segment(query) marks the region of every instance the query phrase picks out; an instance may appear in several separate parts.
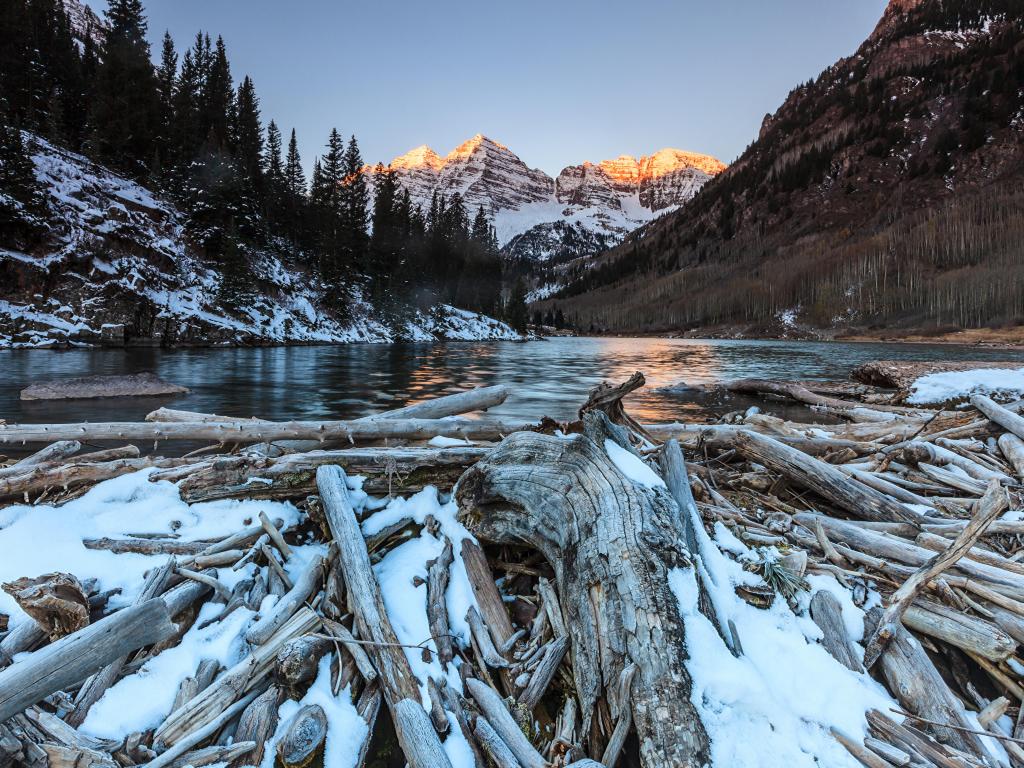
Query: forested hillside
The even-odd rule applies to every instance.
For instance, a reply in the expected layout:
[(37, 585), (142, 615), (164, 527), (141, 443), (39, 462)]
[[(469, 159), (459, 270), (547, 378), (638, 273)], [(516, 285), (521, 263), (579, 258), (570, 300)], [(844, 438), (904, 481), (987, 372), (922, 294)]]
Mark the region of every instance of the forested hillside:
[[(304, 313), (313, 327), (323, 320), (337, 329), (368, 322), (392, 331), (368, 337), (406, 337), (409, 324), (421, 330), (442, 328), (449, 303), (474, 312), (525, 317), (523, 309), (503, 306), (501, 264), (491, 222), (481, 209), (468, 210), (458, 194), (438, 198), (428, 211), (419, 209), (386, 172), (371, 195), (357, 140), (332, 130), (306, 182), (297, 134), (262, 118), (257, 88), (247, 75), (235, 81), (224, 39), (200, 32), (182, 54), (168, 34), (155, 61), (146, 38), (146, 18), (139, 0), (113, 0), (100, 27), (72, 0), (73, 20), (60, 0), (4, 0), (0, 6), (0, 265), (4, 278), (0, 296), (5, 307), (18, 306), (21, 319), (52, 304), (67, 305), (88, 326), (94, 303), (150, 302), (154, 289), (96, 298), (72, 286), (112, 269), (111, 284), (125, 285), (125, 276), (142, 265), (158, 271), (162, 290), (197, 290), (195, 265), (205, 271), (204, 308), (248, 322), (255, 304), (294, 303), (295, 295), (282, 296), (281, 270), (287, 271), (312, 307)], [(77, 184), (84, 173), (137, 185), (163, 213), (141, 215), (181, 240), (169, 248), (156, 247), (137, 220), (132, 232), (102, 183)], [(130, 336), (150, 337), (153, 325), (114, 313)], [(160, 339), (219, 340), (201, 326)], [(73, 226), (68, 218), (66, 184), (81, 193), (70, 206), (85, 218)], [(312, 329), (298, 340), (364, 337)], [(288, 334), (267, 335), (251, 328), (247, 340), (289, 341)], [(166, 316), (172, 308), (143, 306), (142, 316)], [(56, 164), (71, 175), (46, 174)]]
[(793, 90), (781, 108), (765, 119), (758, 138), (729, 169), (707, 185), (685, 209), (657, 221), (602, 258), (599, 268), (578, 273), (573, 286), (540, 309), (558, 304), (579, 327), (671, 331), (721, 326), (732, 333), (775, 333), (801, 326), (820, 332), (899, 327), (932, 330), (1024, 323), (1024, 25), (1020, 3), (1008, 0), (893, 0), (878, 28), (856, 53)]

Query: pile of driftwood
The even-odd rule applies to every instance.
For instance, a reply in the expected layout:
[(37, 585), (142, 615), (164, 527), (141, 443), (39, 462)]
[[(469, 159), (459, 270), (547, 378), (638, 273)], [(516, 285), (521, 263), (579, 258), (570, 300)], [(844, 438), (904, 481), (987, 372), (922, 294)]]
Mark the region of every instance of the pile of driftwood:
[[(691, 694), (685, 626), (668, 574), (698, 558), (695, 526), (724, 524), (747, 545), (779, 554), (763, 563), (763, 585), (739, 591), (750, 604), (766, 606), (805, 590), (807, 573), (831, 574), (863, 604), (880, 592), (882, 605), (869, 611), (862, 649), (849, 638), (833, 594), (815, 592), (808, 608), (836, 662), (884, 682), (901, 710), (867, 712), (870, 734), (864, 741), (836, 731), (833, 736), (864, 766), (1024, 766), (1024, 663), (1016, 654), (1024, 635), (1024, 521), (1002, 520), (1005, 511), (1020, 508), (1019, 482), (1024, 470), (1024, 417), (981, 396), (960, 411), (907, 408), (882, 391), (759, 381), (732, 382), (726, 391), (807, 404), (823, 423), (786, 422), (750, 408), (709, 424), (640, 424), (626, 413), (621, 398), (644, 384), (640, 373), (621, 385), (598, 387), (572, 423), (521, 424), (488, 417), (452, 418), (504, 402), (505, 387), (482, 388), (354, 421), (280, 423), (160, 409), (142, 423), (0, 425), (0, 447), (47, 443), (40, 452), (0, 469), (0, 497), (11, 503), (62, 503), (108, 478), (154, 466), (150, 479), (175, 481), (185, 501), (238, 498), (291, 500), (305, 513), (301, 527), (286, 530), (265, 515), (224, 540), (197, 542), (128, 535), (84, 542), (90, 548), (161, 555), (134, 604), (113, 612), (84, 574), (32, 574), (4, 587), (33, 619), (6, 632), (0, 621), (0, 764), (170, 768), (216, 764), (261, 765), (284, 699), (301, 699), (329, 655), (334, 692), (347, 688), (371, 735), (391, 727), (409, 766), (450, 766), (443, 743), (457, 727), (479, 766), (701, 766), (711, 764), (712, 748)], [(363, 489), (380, 495), (409, 493), (429, 485), (454, 490), (461, 520), (479, 540), (450, 541), (426, 570), (427, 613), (432, 636), (413, 649), (398, 642), (371, 564), (418, 527), (411, 519), (364, 537), (347, 488), (345, 472), (367, 476)], [(182, 638), (205, 602), (221, 603), (218, 622), (238, 608), (271, 604), (244, 632), (249, 653), (231, 669), (204, 662), (181, 684), (170, 715), (155, 729), (112, 743), (76, 729), (110, 686)], [(320, 760), (329, 723), (322, 707), (308, 704), (294, 715), (270, 759), (290, 768)], [(461, 557), (473, 591), (469, 646), (458, 643), (445, 596), (454, 559)], [(125, 441), (213, 441), (210, 447), (176, 459), (142, 455), (131, 445), (81, 455), (82, 443)], [(413, 675), (409, 653), (426, 654), (458, 669), (463, 689)], [(659, 473), (665, 488), (637, 483), (609, 454), (609, 441)], [(298, 541), (331, 544), (293, 579), (286, 568)], [(736, 656), (744, 652), (735, 626), (719, 621), (707, 593), (699, 606)], [(218, 578), (218, 569), (238, 569), (249, 562), (263, 567), (229, 591)], [(474, 445), (423, 445), (438, 437), (471, 440)], [(358, 764), (372, 752), (368, 735)]]

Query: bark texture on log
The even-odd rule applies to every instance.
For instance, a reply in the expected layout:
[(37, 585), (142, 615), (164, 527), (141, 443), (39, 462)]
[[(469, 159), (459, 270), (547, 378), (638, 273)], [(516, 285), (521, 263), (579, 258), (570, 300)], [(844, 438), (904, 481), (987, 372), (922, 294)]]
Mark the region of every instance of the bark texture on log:
[(859, 484), (848, 478), (839, 470), (824, 462), (809, 456), (770, 437), (750, 431), (744, 430), (729, 435), (725, 441), (750, 460), (761, 463), (820, 495), (856, 517), (866, 520), (884, 522), (903, 522), (918, 523), (921, 516), (910, 511), (900, 503), (873, 489)]
[(173, 635), (175, 630), (164, 602), (157, 598), (139, 605), (124, 609), (55, 642), (24, 660), (0, 673), (0, 722), (57, 691), (80, 682), (112, 661), (131, 651), (164, 640)]
[(559, 599), (568, 617), (576, 685), (583, 711), (582, 733), (590, 732), (598, 699), (617, 685), (624, 668), (632, 661), (639, 671), (630, 696), (644, 767), (699, 766), (708, 762), (708, 738), (690, 701), (691, 683), (687, 670), (684, 628), (677, 601), (667, 582), (670, 569), (686, 565), (686, 546), (677, 522), (679, 511), (666, 489), (648, 489), (627, 479), (607, 455), (603, 442), (613, 434), (606, 416), (590, 412), (584, 418), (586, 434), (565, 439), (533, 433), (515, 433), (463, 476), (456, 491), (461, 517), (482, 538), (499, 543), (532, 545), (541, 551), (555, 570)]
[(365, 542), (349, 498), (344, 473), (337, 467), (320, 467), (317, 473), (317, 481), (330, 529), (339, 549), (339, 564), (348, 589), (348, 597), (361, 639), (373, 643), (367, 647), (379, 673), (385, 699), (391, 711), (398, 739), (407, 760), (412, 768), (452, 768), (426, 713), (421, 706), (418, 682), (388, 618), (379, 585), (373, 572)]
[(212, 423), (206, 422), (164, 423), (160, 422), (109, 422), (58, 424), (0, 425), (0, 445), (22, 445), (26, 443), (50, 443), (71, 438), (89, 441), (116, 440), (208, 440), (223, 443), (252, 443), (285, 439), (332, 440), (400, 438), (425, 440), (437, 436), (485, 440), (494, 439), (528, 426), (521, 422), (486, 417), (479, 419), (388, 419), (339, 421), (247, 422)]

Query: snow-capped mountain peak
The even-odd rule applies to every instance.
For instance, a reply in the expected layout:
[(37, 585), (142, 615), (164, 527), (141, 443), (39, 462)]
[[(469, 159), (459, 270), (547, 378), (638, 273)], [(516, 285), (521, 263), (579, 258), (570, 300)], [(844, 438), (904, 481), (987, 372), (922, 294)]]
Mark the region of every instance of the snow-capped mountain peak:
[[(628, 154), (595, 163), (588, 161), (563, 169), (555, 180), (539, 169), (531, 168), (506, 145), (478, 133), (443, 156), (425, 144), (393, 159), (390, 165), (415, 202), (426, 211), (435, 193), (449, 198), (458, 192), (471, 213), (480, 205), (493, 217), (499, 240), (506, 250), (512, 241), (523, 243), (549, 242), (553, 224), (563, 234), (567, 225), (598, 251), (621, 240), (627, 233), (664, 212), (688, 202), (707, 181), (727, 166), (709, 155), (668, 148), (637, 158)], [(552, 247), (530, 247), (530, 258), (544, 258), (553, 255)], [(375, 167), (364, 168), (372, 185)]]
[(445, 162), (433, 149), (426, 145), (421, 145), (393, 159), (389, 165), (396, 170), (410, 170), (424, 168), (439, 171)]

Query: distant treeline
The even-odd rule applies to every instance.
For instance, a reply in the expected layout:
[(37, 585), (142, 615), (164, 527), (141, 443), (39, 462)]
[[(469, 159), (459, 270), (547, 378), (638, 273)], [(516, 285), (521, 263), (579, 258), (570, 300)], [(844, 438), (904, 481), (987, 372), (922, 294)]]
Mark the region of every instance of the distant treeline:
[[(221, 266), (224, 302), (242, 305), (258, 289), (260, 253), (270, 247), (306, 269), (329, 293), (341, 298), (355, 285), (377, 306), (399, 314), (411, 307), (427, 308), (441, 301), (492, 314), (502, 314), (502, 269), (493, 227), (483, 209), (469, 211), (459, 195), (434, 199), (429, 210), (420, 210), (384, 168), (377, 168), (375, 190), (369, 187), (356, 137), (345, 140), (333, 130), (307, 184), (294, 128), (286, 141), (274, 120), (264, 125), (254, 82), (247, 76), (235, 85), (224, 40), (200, 32), (181, 56), (169, 34), (165, 34), (158, 64), (152, 62), (143, 7), (138, 0), (111, 0), (102, 28), (73, 31), (60, 0), (1, 0), (0, 11), (0, 192), (0, 238), (29, 249), (33, 240), (45, 237), (25, 144), (18, 129), (24, 129), (79, 152), (146, 185), (173, 200), (187, 216), (190, 239), (204, 256)], [(524, 306), (511, 313), (522, 317)]]

